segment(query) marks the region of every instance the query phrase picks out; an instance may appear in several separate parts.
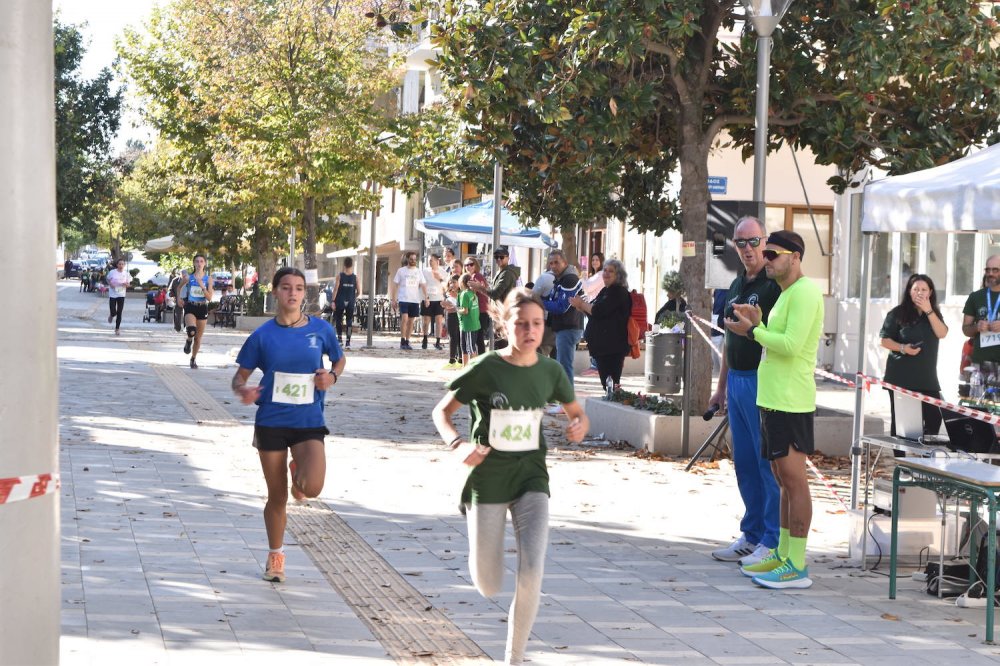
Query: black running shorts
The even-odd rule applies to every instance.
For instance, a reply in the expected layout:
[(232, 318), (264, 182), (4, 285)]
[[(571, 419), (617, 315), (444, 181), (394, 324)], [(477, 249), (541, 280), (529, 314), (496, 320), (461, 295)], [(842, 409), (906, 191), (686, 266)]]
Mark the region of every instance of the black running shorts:
[(184, 309), (185, 316), (189, 314), (194, 315), (197, 320), (207, 320), (208, 316), (208, 306), (206, 302), (185, 302)]
[(760, 408), (761, 424), (761, 455), (768, 460), (774, 460), (788, 455), (790, 446), (807, 455), (814, 454), (814, 418), (815, 412), (803, 413), (791, 413), (764, 408)]
[(268, 451), (282, 451), (304, 441), (316, 440), (323, 442), (325, 436), (329, 434), (329, 430), (325, 427), (319, 428), (283, 428), (277, 427), (255, 426), (254, 433), (253, 446), (259, 450)]

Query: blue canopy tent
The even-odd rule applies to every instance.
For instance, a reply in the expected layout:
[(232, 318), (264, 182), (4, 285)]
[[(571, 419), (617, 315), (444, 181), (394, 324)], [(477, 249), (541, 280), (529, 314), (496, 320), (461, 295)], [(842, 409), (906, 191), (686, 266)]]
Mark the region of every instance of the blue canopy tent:
[[(414, 226), (423, 233), (441, 234), (457, 242), (492, 243), (494, 208), (493, 200), (457, 208), (425, 218), (414, 220)], [(501, 208), (500, 245), (524, 247), (543, 250), (556, 247), (556, 243), (547, 235), (537, 229), (523, 228), (519, 219), (505, 208)]]

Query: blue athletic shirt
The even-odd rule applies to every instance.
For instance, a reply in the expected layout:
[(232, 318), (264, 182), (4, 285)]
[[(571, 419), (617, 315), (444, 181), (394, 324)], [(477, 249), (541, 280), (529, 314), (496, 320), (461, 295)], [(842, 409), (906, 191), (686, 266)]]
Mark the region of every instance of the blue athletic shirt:
[(325, 392), (316, 388), (313, 403), (299, 405), (273, 402), (275, 372), (313, 375), (317, 369), (324, 368), (323, 355), (327, 355), (334, 364), (343, 356), (333, 327), (323, 319), (310, 317), (306, 325), (294, 328), (279, 326), (273, 319), (260, 326), (247, 338), (236, 359), (240, 368), (249, 370), (260, 369), (263, 373), (260, 396), (256, 403), (258, 407), (254, 424), (261, 426), (289, 428), (325, 428), (325, 420), (323, 412)]
[[(200, 284), (194, 274), (190, 274), (188, 278), (188, 283), (187, 296), (185, 300), (195, 303), (203, 303), (207, 301), (204, 293), (208, 288), (210, 278), (207, 274), (203, 276), (202, 284)], [(203, 293), (199, 295), (192, 291), (197, 288), (200, 288)]]

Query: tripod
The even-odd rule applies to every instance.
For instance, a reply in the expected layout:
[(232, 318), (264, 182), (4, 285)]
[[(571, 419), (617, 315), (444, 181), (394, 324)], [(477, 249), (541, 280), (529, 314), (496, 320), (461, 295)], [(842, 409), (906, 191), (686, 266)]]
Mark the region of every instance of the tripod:
[(724, 439), (726, 433), (729, 427), (729, 422), (727, 414), (721, 418), (719, 423), (716, 427), (699, 448), (693, 455), (685, 468), (685, 471), (690, 471), (691, 467), (695, 464), (705, 451), (711, 447), (713, 451), (712, 457), (713, 459), (723, 446), (728, 448), (728, 444)]

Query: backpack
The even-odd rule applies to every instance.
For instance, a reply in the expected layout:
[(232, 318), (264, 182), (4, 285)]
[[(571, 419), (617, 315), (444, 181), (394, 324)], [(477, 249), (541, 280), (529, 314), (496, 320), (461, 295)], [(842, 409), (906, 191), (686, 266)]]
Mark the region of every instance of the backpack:
[(639, 325), (634, 317), (630, 316), (627, 323), (627, 339), (629, 346), (629, 358), (638, 359), (641, 354), (640, 346), (639, 342), (642, 336)]
[(631, 319), (635, 321), (640, 335), (650, 329), (647, 319), (648, 313), (646, 302), (643, 294), (639, 293), (633, 289), (630, 294), (632, 300)]

